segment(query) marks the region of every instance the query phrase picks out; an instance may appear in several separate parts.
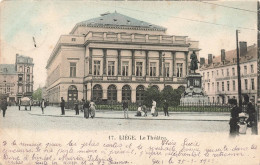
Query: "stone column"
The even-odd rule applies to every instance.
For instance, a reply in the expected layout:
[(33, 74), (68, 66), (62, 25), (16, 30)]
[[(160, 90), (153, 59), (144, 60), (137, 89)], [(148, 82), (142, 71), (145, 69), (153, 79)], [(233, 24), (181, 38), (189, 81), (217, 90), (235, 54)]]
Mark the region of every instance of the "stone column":
[(132, 75), (135, 75), (135, 50), (131, 50), (132, 56)]
[(162, 51), (159, 51), (159, 76), (162, 76)]
[(188, 74), (188, 53), (190, 52), (185, 52), (185, 72), (187, 76)]
[(146, 57), (145, 58), (145, 64), (146, 72), (146, 76), (150, 75), (149, 74), (149, 61), (148, 52), (150, 51), (146, 50), (145, 53)]
[(91, 76), (92, 72), (92, 48), (89, 48), (89, 73)]
[(117, 51), (118, 53), (118, 75), (121, 75), (121, 50), (118, 49)]
[(107, 67), (106, 64), (107, 50), (108, 49), (103, 49), (103, 75), (107, 75), (106, 70)]
[(176, 70), (175, 72), (176, 62), (176, 52), (171, 52), (172, 56), (172, 76), (176, 76)]

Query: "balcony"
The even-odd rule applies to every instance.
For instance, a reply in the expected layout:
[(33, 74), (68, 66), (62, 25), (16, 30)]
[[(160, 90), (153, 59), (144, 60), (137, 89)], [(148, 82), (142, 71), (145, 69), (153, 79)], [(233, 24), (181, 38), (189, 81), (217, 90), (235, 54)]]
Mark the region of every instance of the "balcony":
[(96, 80), (103, 80), (103, 76), (99, 76), (95, 75), (91, 77), (93, 78), (91, 79)]
[(137, 76), (136, 79), (136, 81), (145, 81), (147, 79), (145, 77)]
[(160, 81), (160, 78), (158, 77), (149, 77), (149, 81)]
[(173, 81), (173, 78), (171, 77), (165, 77), (165, 81), (169, 81), (167, 82), (172, 81)]
[(132, 77), (130, 76), (123, 76), (122, 75), (121, 80), (132, 80)]
[(118, 77), (116, 76), (107, 76), (107, 80), (118, 80)]

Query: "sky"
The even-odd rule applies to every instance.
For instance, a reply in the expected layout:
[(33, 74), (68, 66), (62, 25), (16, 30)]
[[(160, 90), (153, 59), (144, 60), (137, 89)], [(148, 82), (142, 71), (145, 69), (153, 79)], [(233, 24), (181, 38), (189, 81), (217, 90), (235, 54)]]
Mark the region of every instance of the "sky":
[[(60, 36), (69, 34), (76, 23), (100, 16), (100, 14), (107, 12), (117, 12), (143, 21), (162, 26), (167, 28), (167, 35), (182, 35), (187, 36), (193, 40), (199, 41), (200, 57), (207, 57), (209, 53), (215, 56), (220, 55), (220, 49), (231, 50), (236, 48), (236, 29), (240, 29), (239, 37), (239, 41), (246, 41), (248, 45), (257, 44), (257, 15), (256, 11), (257, 5), (256, 1), (211, 1), (212, 4), (202, 2), (188, 1), (155, 1), (151, 2), (143, 1), (136, 2), (126, 1), (94, 1), (78, 0), (74, 1), (68, 0), (60, 0), (54, 1), (48, 0), (44, 1), (22, 0), (20, 1), (2, 1), (0, 5), (0, 63), (3, 64), (11, 64), (15, 62), (15, 54), (20, 54), (32, 57), (34, 61), (34, 72), (35, 90), (39, 86), (43, 87), (46, 81), (47, 75), (45, 68), (49, 57)], [(33, 37), (34, 37), (37, 47), (34, 47)]]

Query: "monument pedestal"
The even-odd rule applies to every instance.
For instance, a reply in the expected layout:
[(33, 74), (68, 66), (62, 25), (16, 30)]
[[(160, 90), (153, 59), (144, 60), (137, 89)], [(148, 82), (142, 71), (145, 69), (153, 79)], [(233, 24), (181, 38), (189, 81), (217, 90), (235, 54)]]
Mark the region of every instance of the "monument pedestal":
[(187, 81), (187, 87), (185, 91), (182, 95), (180, 102), (180, 103), (182, 106), (191, 105), (195, 105), (193, 106), (200, 105), (208, 105), (209, 103), (208, 97), (204, 95), (202, 88), (202, 84), (201, 80), (202, 76), (198, 73), (193, 73), (191, 74), (190, 74), (186, 77)]

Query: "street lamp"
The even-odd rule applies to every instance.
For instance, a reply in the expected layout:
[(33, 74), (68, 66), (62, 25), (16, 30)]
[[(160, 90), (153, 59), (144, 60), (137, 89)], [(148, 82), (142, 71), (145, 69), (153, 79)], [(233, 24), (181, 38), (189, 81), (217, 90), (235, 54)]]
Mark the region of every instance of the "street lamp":
[(4, 90), (6, 95), (7, 91), (6, 86), (6, 80), (3, 81), (5, 86), (5, 90)]
[(239, 104), (239, 108), (242, 108), (242, 103), (241, 88), (241, 81), (240, 70), (240, 66), (239, 51), (238, 40), (238, 36), (239, 30), (236, 30), (236, 38), (237, 52), (237, 67), (238, 81), (238, 92)]

